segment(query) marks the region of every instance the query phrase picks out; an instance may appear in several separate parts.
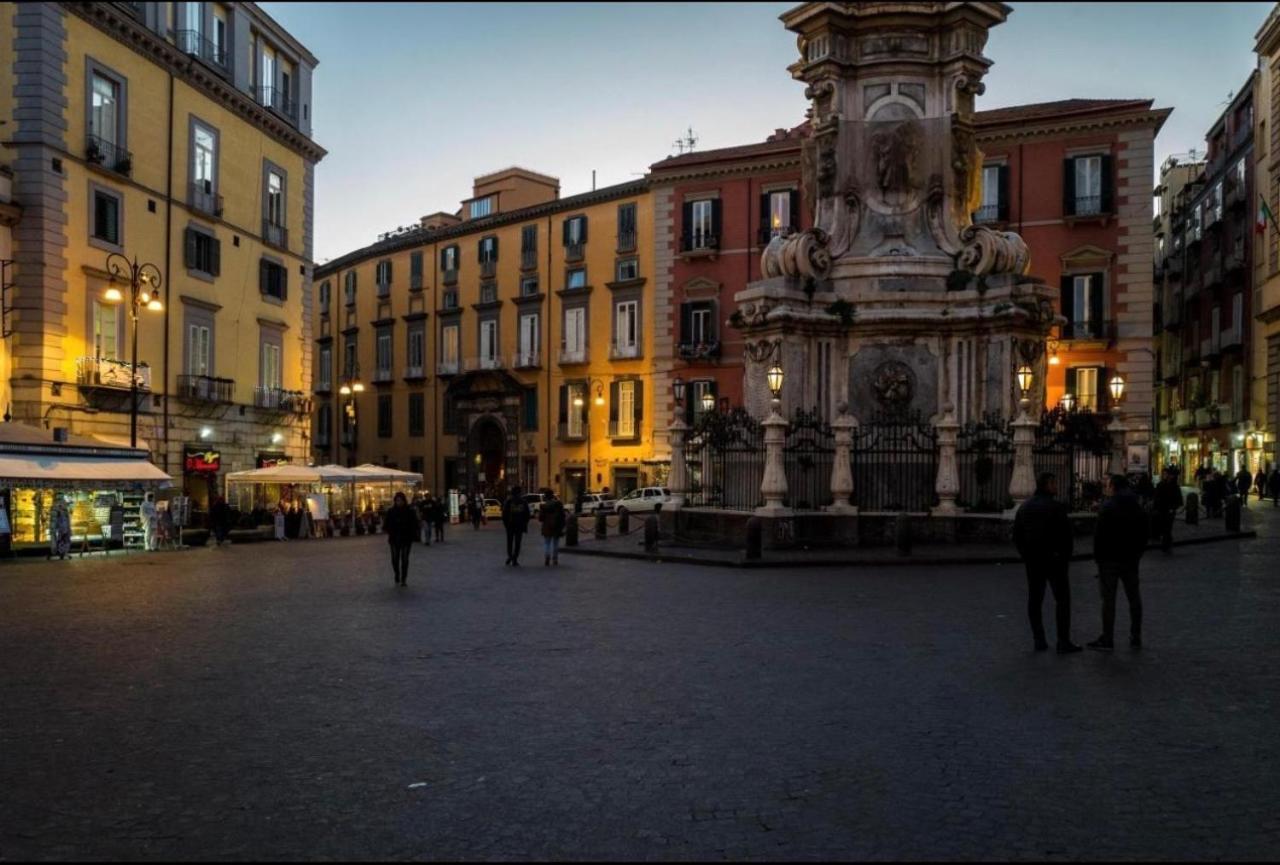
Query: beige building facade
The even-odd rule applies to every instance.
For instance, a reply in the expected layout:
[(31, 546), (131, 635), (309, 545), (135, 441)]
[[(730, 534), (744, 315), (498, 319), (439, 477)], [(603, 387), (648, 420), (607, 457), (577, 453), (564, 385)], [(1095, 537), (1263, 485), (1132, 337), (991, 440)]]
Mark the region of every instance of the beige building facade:
[[(1266, 458), (1273, 467), (1280, 464), (1280, 444), (1276, 441), (1280, 430), (1280, 233), (1273, 219), (1267, 220), (1260, 233), (1255, 233), (1253, 326), (1251, 392), (1254, 408), (1255, 435), (1261, 436)], [(1257, 62), (1255, 156), (1256, 187), (1266, 201), (1272, 214), (1280, 214), (1280, 112), (1280, 6), (1276, 6), (1256, 35)], [(1252, 211), (1260, 210), (1259, 202), (1251, 202)]]

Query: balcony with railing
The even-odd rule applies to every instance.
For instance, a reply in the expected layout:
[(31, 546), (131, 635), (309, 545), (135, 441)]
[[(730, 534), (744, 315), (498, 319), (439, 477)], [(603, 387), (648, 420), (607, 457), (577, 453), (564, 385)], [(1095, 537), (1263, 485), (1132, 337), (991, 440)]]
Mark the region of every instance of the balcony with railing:
[[(129, 362), (106, 358), (86, 356), (77, 359), (77, 383), (83, 386), (127, 390), (132, 389), (134, 377), (131, 373), (133, 367)], [(151, 390), (151, 368), (146, 363), (138, 365), (136, 374), (137, 386), (140, 390)]]
[(540, 351), (536, 349), (522, 349), (516, 355), (514, 359), (514, 369), (535, 369), (541, 367), (541, 362)]
[(709, 253), (717, 251), (719, 247), (719, 235), (709, 232), (694, 232), (681, 235), (681, 253)]
[(85, 158), (87, 162), (101, 166), (106, 169), (125, 176), (130, 176), (132, 168), (132, 154), (119, 145), (100, 136), (91, 133), (86, 136)]
[(585, 348), (571, 349), (561, 348), (559, 355), (559, 363), (563, 365), (570, 364), (579, 364), (587, 362), (587, 351)]
[(624, 344), (626, 343), (613, 342), (610, 347), (610, 353), (609, 355), (611, 360), (622, 360), (635, 359), (641, 357), (641, 346), (637, 343)]
[(458, 268), (447, 268), (442, 271), (442, 280), (444, 285), (453, 285), (457, 283), (458, 279)]
[(1220, 349), (1223, 351), (1239, 349), (1243, 347), (1243, 334), (1240, 328), (1233, 327), (1222, 329), (1220, 336)]
[(262, 235), (264, 242), (279, 249), (288, 250), (288, 232), (285, 226), (275, 223), (269, 218), (264, 218), (263, 223)]
[(466, 358), (464, 362), (464, 369), (468, 372), (489, 371), (506, 369), (505, 359), (498, 355), (484, 355)]
[(984, 204), (977, 208), (972, 215), (972, 221), (977, 224), (989, 224), (999, 222), (1000, 210), (998, 204)]
[(1112, 341), (1115, 337), (1115, 322), (1103, 319), (1076, 322), (1070, 321), (1061, 326), (1060, 339), (1064, 341)]
[(521, 249), (520, 265), (521, 269), (526, 271), (536, 269), (537, 265), (537, 249)]
[(1178, 429), (1188, 429), (1195, 426), (1195, 420), (1194, 411), (1190, 409), (1179, 409), (1174, 414), (1174, 419), (1173, 424)]
[(1219, 403), (1217, 406), (1217, 414), (1216, 421), (1218, 426), (1230, 426), (1236, 424), (1237, 413), (1234, 405), (1227, 403)]
[(375, 367), (370, 378), (372, 383), (390, 383), (394, 381), (394, 374), (392, 368), (388, 366), (386, 367)]
[(176, 43), (180, 51), (190, 56), (195, 57), (213, 66), (220, 72), (226, 73), (227, 69), (227, 51), (225, 45), (218, 45), (196, 30), (178, 30), (175, 34)]
[(1216, 406), (1212, 407), (1203, 407), (1195, 409), (1194, 413), (1195, 417), (1195, 426), (1203, 428), (1213, 427), (1218, 425), (1217, 416), (1218, 414)]
[(640, 438), (640, 425), (633, 419), (629, 421), (614, 420), (608, 421), (607, 434), (609, 438), (622, 440), (624, 441)]
[(219, 194), (214, 193), (211, 181), (201, 180), (189, 183), (189, 203), (192, 208), (216, 217), (221, 217), (223, 213), (223, 197)]
[(497, 267), (497, 263), (496, 259), (485, 259), (480, 262), (480, 272), (482, 278), (492, 278), (496, 273)]
[(442, 308), (445, 310), (456, 310), (460, 308), (459, 303), (459, 296), (456, 290), (446, 291), (442, 293)]
[(404, 369), (403, 378), (407, 381), (417, 381), (425, 378), (425, 367), (421, 365), (407, 365)]
[(630, 230), (626, 230), (618, 232), (617, 252), (622, 253), (635, 251), (637, 248), (637, 232), (634, 229)]
[(455, 359), (439, 360), (436, 366), (436, 370), (437, 374), (442, 376), (458, 374), (460, 366), (458, 360)]
[(577, 262), (582, 260), (585, 254), (585, 242), (571, 243), (565, 244), (565, 260), (568, 262)]
[(193, 403), (228, 404), (233, 402), (234, 380), (203, 375), (178, 375), (177, 380), (177, 389), (176, 398), (183, 401)]
[(1078, 216), (1093, 216), (1102, 214), (1102, 199), (1101, 195), (1077, 195), (1074, 200), (1074, 208), (1073, 215)]
[(256, 408), (295, 414), (310, 414), (312, 406), (311, 400), (303, 392), (273, 387), (257, 386), (254, 391), (254, 404)]
[(689, 360), (708, 359), (720, 357), (721, 345), (719, 340), (706, 342), (682, 342), (678, 347), (678, 353), (681, 358)]
[(565, 441), (577, 441), (585, 439), (585, 435), (586, 423), (580, 423), (574, 424), (566, 422), (557, 423), (557, 439)]
[(1215, 360), (1221, 353), (1221, 333), (1200, 340), (1200, 355), (1202, 359), (1209, 360)]
[(257, 89), (258, 103), (271, 109), (295, 125), (297, 124), (297, 104), (285, 89), (272, 86), (262, 86)]

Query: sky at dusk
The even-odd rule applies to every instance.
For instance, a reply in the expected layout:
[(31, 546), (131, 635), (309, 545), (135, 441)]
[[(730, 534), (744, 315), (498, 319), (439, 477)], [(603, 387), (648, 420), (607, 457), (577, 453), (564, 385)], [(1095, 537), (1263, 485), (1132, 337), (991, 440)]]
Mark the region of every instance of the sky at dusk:
[[(317, 169), (316, 258), (320, 263), (375, 240), (377, 235), (437, 210), (454, 211), (470, 193), (472, 177), (515, 164), (560, 177), (563, 196), (590, 190), (593, 168), (600, 187), (641, 177), (650, 164), (674, 152), (673, 142), (692, 126), (700, 150), (749, 143), (804, 120), (803, 87), (785, 72), (796, 57), (795, 40), (777, 18), (795, 3), (265, 3), (259, 4), (318, 56), (312, 112), (315, 139), (330, 152)], [(979, 109), (1069, 98), (1154, 97), (1157, 106), (1175, 109), (1156, 142), (1156, 165), (1167, 155), (1204, 147), (1204, 134), (1254, 67), (1253, 38), (1271, 3), (1014, 3), (1008, 22), (994, 29), (985, 52), (994, 62)]]

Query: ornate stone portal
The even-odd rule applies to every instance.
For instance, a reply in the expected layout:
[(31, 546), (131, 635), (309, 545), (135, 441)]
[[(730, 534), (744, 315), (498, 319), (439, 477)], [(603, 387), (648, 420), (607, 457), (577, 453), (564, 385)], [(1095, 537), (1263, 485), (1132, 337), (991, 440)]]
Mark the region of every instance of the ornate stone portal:
[(1027, 275), (1028, 248), (1018, 235), (971, 224), (970, 213), (978, 206), (982, 163), (972, 131), (973, 102), (990, 61), (981, 54), (990, 28), (1004, 21), (1009, 10), (1002, 2), (806, 3), (781, 17), (788, 29), (797, 33), (800, 59), (788, 70), (806, 85), (812, 136), (804, 147), (804, 198), (813, 210), (813, 230), (774, 239), (762, 254), (762, 278), (737, 295), (740, 311), (730, 323), (747, 336), (746, 391), (752, 414), (767, 414), (766, 370), (779, 361), (785, 372), (783, 410), (848, 401), (853, 416), (865, 421), (881, 414), (915, 414), (937, 421), (949, 405), (960, 422), (988, 413), (1015, 414), (1020, 396), (1014, 373), (1023, 362), (1032, 365), (1038, 392), (1045, 379), (1043, 342), (1055, 319), (1050, 288)]

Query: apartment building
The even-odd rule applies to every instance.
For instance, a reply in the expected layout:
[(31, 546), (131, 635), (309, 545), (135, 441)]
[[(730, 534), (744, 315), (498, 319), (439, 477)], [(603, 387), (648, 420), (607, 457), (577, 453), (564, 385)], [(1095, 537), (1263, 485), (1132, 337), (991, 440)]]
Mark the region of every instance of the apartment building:
[(554, 488), (571, 501), (587, 489), (621, 491), (660, 481), (661, 466), (653, 461), (653, 393), (650, 374), (655, 356), (653, 274), (653, 213), (646, 182), (635, 181), (561, 199), (559, 180), (518, 167), (475, 178), (472, 196), (454, 213), (435, 213), (317, 268), (314, 457), (317, 462), (375, 462), (421, 472), (431, 490), (481, 490), (500, 497), (514, 484), (527, 489)]
[[(0, 43), (13, 49), (0, 64), (0, 113), (4, 168), (12, 173), (13, 203), (20, 207), (6, 273), (6, 352), (14, 420), (129, 441), (131, 435), (201, 505), (221, 474), (278, 459), (306, 459), (309, 445), (313, 171), (326, 152), (311, 139), (313, 55), (253, 2), (11, 3), (0, 8)], [(132, 287), (132, 265), (151, 278)], [(136, 381), (140, 396), (132, 412), (131, 390)]]
[(1169, 223), (1170, 242), (1163, 269), (1171, 277), (1167, 305), (1161, 312), (1163, 332), (1174, 333), (1170, 358), (1181, 352), (1181, 363), (1162, 365), (1163, 384), (1169, 393), (1159, 421), (1165, 462), (1180, 465), (1187, 481), (1201, 464), (1231, 473), (1246, 465), (1254, 472), (1264, 464), (1262, 441), (1254, 433), (1252, 396), (1253, 289), (1256, 207), (1253, 147), (1255, 71), (1208, 131), (1206, 157), (1202, 171), (1173, 197)]
[[(1255, 113), (1254, 165), (1257, 194), (1251, 198), (1248, 210), (1255, 215), (1255, 238), (1253, 316), (1249, 324), (1252, 331), (1250, 391), (1253, 429), (1246, 433), (1246, 444), (1261, 452), (1261, 465), (1280, 465), (1280, 445), (1276, 442), (1280, 428), (1280, 233), (1273, 215), (1280, 214), (1280, 166), (1275, 161), (1280, 152), (1280, 66), (1280, 9), (1279, 5), (1273, 9), (1256, 35), (1257, 73)], [(1272, 216), (1268, 217), (1261, 206), (1264, 199)]]

